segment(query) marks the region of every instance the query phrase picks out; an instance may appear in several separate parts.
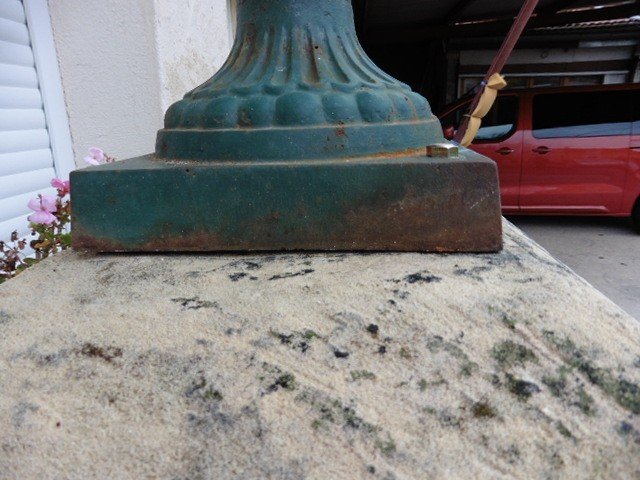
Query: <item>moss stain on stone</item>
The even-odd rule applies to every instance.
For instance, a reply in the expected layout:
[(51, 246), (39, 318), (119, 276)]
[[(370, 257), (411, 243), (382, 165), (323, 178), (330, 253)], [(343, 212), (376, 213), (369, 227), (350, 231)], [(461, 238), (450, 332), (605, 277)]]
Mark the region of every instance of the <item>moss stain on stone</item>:
[(397, 447), (393, 439), (389, 436), (385, 439), (376, 439), (375, 446), (383, 455), (388, 457), (393, 455), (396, 451)]
[(461, 268), (459, 267), (454, 270), (453, 273), (458, 276), (463, 276), (471, 278), (478, 281), (482, 281), (484, 280), (481, 273), (487, 272), (491, 270), (491, 266), (477, 266), (470, 268)]
[(262, 365), (263, 370), (268, 373), (268, 375), (262, 376), (258, 376), (258, 378), (263, 384), (264, 390), (260, 393), (263, 395), (273, 393), (281, 389), (288, 391), (293, 391), (298, 387), (294, 375), (288, 372), (284, 372), (278, 367), (269, 363), (263, 362)]
[(354, 406), (345, 405), (340, 401), (325, 394), (309, 388), (306, 388), (296, 396), (295, 401), (309, 405), (318, 417), (311, 421), (311, 427), (316, 430), (328, 431), (332, 428), (338, 427), (342, 430), (350, 430), (358, 432), (365, 439), (373, 442), (373, 446), (385, 456), (392, 456), (396, 451), (396, 444), (390, 435), (381, 428), (366, 421), (357, 414)]
[(555, 426), (558, 432), (563, 436), (567, 438), (573, 438), (573, 436), (571, 432), (561, 421), (556, 421)]
[(529, 362), (537, 363), (537, 358), (533, 351), (523, 345), (507, 340), (495, 345), (492, 350), (491, 354), (501, 367), (506, 368), (516, 366), (522, 366)]
[(474, 362), (466, 361), (461, 364), (459, 372), (461, 376), (469, 377), (473, 375), (473, 373), (474, 373), (479, 370), (479, 366), (478, 364)]
[(310, 341), (317, 338), (317, 339), (321, 339), (322, 337), (314, 331), (310, 329), (306, 329), (303, 333), (302, 335), (305, 340)]
[(211, 388), (209, 388), (203, 393), (202, 398), (207, 401), (221, 401), (223, 398), (222, 394), (217, 390), (215, 390)]
[(561, 397), (565, 395), (567, 386), (566, 373), (560, 372), (555, 376), (543, 376), (542, 383), (547, 386), (551, 394), (556, 397)]
[(557, 371), (556, 376), (543, 376), (542, 382), (549, 390), (552, 395), (563, 400), (571, 406), (575, 406), (584, 414), (590, 416), (594, 415), (596, 411), (593, 398), (585, 391), (583, 386), (580, 385), (574, 388), (570, 387), (568, 383), (567, 375), (572, 371), (572, 367), (562, 366)]
[(295, 390), (297, 386), (294, 375), (288, 373), (279, 376), (275, 381), (269, 388), (275, 391), (280, 387), (285, 390), (291, 391)]
[(413, 274), (408, 275), (403, 278), (404, 281), (409, 284), (424, 283), (436, 283), (440, 282), (443, 278), (433, 275), (426, 272), (418, 272)]
[(344, 351), (334, 348), (333, 352), (335, 357), (341, 359), (345, 359), (349, 357), (349, 352)]
[(440, 351), (444, 351), (459, 361), (460, 368), (459, 373), (462, 376), (470, 376), (474, 373), (479, 370), (479, 365), (469, 359), (468, 355), (457, 345), (452, 342), (444, 340), (441, 336), (436, 335), (430, 338), (427, 342), (427, 349), (433, 354), (439, 353)]
[(377, 338), (378, 337), (379, 329), (378, 325), (371, 323), (366, 328), (367, 332), (368, 332), (375, 338)]
[(509, 391), (513, 394), (520, 400), (525, 402), (534, 394), (540, 392), (540, 388), (534, 383), (521, 379), (516, 378), (509, 374), (506, 375), (507, 382), (506, 384)]
[(512, 444), (505, 450), (503, 450), (503, 454), (506, 458), (507, 460), (510, 464), (514, 464), (521, 460), (521, 454), (520, 450), (517, 445), (513, 444)]
[(304, 276), (314, 272), (316, 270), (308, 268), (297, 272), (287, 272), (282, 274), (274, 275), (268, 279), (271, 281), (278, 280), (287, 279), (300, 276)]
[(460, 427), (462, 422), (461, 418), (455, 415), (448, 409), (445, 409), (437, 413), (437, 418), (440, 423), (443, 427), (456, 427), (454, 428)]
[(185, 395), (189, 398), (197, 398), (206, 402), (216, 402), (221, 401), (223, 397), (219, 390), (215, 389), (210, 386), (205, 389), (207, 387), (208, 383), (204, 376), (200, 375), (197, 379), (193, 381), (192, 385), (186, 390)]
[(411, 359), (412, 357), (412, 355), (409, 349), (405, 347), (401, 347), (399, 353), (400, 357), (404, 359)]
[(270, 330), (268, 335), (280, 341), (281, 345), (285, 345), (294, 350), (304, 353), (310, 348), (310, 344), (312, 339), (317, 337), (313, 331), (313, 335), (307, 333), (311, 331), (299, 332), (294, 332), (290, 334), (286, 334), (272, 330)]
[(475, 418), (493, 418), (496, 416), (496, 412), (493, 407), (486, 402), (482, 401), (483, 402), (475, 402), (472, 407), (472, 413)]
[(353, 382), (361, 380), (375, 380), (377, 376), (373, 373), (369, 371), (363, 370), (358, 370), (356, 371), (351, 371), (350, 373), (351, 377), (351, 381)]
[(574, 403), (585, 415), (591, 416), (595, 415), (596, 411), (593, 398), (586, 392), (582, 386), (581, 386), (576, 389), (577, 399)]
[(615, 428), (616, 432), (621, 436), (627, 440), (633, 442), (639, 446), (640, 446), (640, 431), (634, 428), (632, 424), (626, 421), (621, 421)]
[(314, 428), (327, 427), (327, 424), (333, 424), (356, 429), (361, 429), (368, 433), (377, 432), (378, 428), (368, 423), (358, 416), (353, 408), (349, 406), (344, 406), (339, 400), (329, 398), (322, 394), (306, 389), (296, 397), (296, 401), (302, 402), (311, 406), (314, 410), (320, 416), (311, 423)]
[(423, 410), (426, 413), (432, 415), (437, 415), (437, 410), (433, 407), (427, 406), (429, 407), (424, 407)]
[(515, 329), (517, 323), (514, 319), (510, 317), (505, 313), (503, 313), (501, 317), (501, 321), (505, 326), (511, 330)]
[(201, 299), (197, 296), (190, 298), (172, 298), (171, 301), (179, 304), (185, 310), (196, 310), (204, 308), (206, 309), (211, 308), (218, 308), (218, 303), (204, 300), (199, 300)]
[(598, 387), (604, 392), (614, 398), (619, 405), (635, 414), (640, 414), (640, 386), (627, 380), (621, 376), (617, 377), (608, 369), (597, 367), (589, 357), (586, 350), (575, 345), (575, 343), (568, 338), (562, 338), (551, 331), (543, 331), (544, 338), (556, 348), (562, 356), (565, 362), (586, 376), (590, 382)]
[(110, 364), (115, 358), (121, 357), (123, 352), (121, 348), (111, 346), (107, 347), (101, 347), (89, 342), (87, 342), (80, 348), (79, 353), (84, 356), (96, 358), (100, 358)]
[(425, 392), (428, 388), (435, 387), (447, 384), (447, 381), (443, 378), (441, 377), (436, 380), (428, 381), (425, 379), (421, 379), (418, 383), (418, 387), (421, 392)]

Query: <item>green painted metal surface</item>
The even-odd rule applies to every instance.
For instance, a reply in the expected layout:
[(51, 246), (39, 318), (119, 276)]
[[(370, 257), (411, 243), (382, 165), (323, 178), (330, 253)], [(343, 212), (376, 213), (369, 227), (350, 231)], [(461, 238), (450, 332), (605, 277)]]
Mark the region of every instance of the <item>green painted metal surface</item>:
[(466, 149), (457, 160), (420, 157), (358, 159), (350, 161), (334, 160), (199, 163), (195, 162), (159, 162), (150, 156), (73, 172), (74, 241), (78, 247), (107, 251), (137, 251), (320, 250), (479, 251), (495, 251), (501, 246), (501, 222), (499, 198), (496, 190), (486, 190), (487, 185), (497, 185), (495, 163)]
[(238, 19), (236, 39), (228, 60), (216, 75), (169, 108), (165, 118), (165, 128), (158, 133), (156, 152), (160, 158), (208, 161), (355, 157), (372, 154), (404, 151), (444, 140), (440, 123), (432, 113), (426, 99), (379, 69), (367, 56), (356, 38), (350, 0), (245, 0), (238, 3)]
[(155, 154), (71, 173), (73, 212), (73, 246), (100, 251), (358, 250), (432, 251), (497, 251), (502, 245), (497, 170), (493, 161), (465, 149), (458, 158), (427, 158), (426, 146), (444, 142), (442, 131), (426, 100), (376, 67), (364, 53), (355, 36), (350, 0), (243, 0), (238, 3), (238, 26), (234, 46), (227, 62), (217, 74), (168, 109), (164, 128), (158, 132)]

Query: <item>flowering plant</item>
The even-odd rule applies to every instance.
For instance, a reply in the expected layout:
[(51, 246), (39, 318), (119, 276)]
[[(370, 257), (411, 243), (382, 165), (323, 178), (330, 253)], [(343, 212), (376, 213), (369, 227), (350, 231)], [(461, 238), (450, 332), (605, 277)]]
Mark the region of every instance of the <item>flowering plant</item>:
[(95, 147), (89, 148), (89, 154), (83, 158), (86, 164), (95, 166), (107, 163), (113, 163), (116, 159), (105, 154), (103, 150)]
[[(36, 237), (28, 242), (26, 238), (20, 238), (15, 230), (11, 236), (9, 242), (0, 241), (0, 283), (14, 276), (38, 261), (71, 246), (71, 234), (68, 227), (71, 221), (71, 201), (69, 197), (71, 188), (69, 180), (54, 178), (51, 182), (51, 186), (57, 189), (57, 196), (40, 194), (35, 198), (29, 201), (28, 207), (35, 212), (28, 216), (31, 237)], [(108, 156), (101, 149), (93, 147), (89, 151), (89, 155), (84, 158), (85, 162), (90, 165), (96, 165), (115, 162), (114, 158)], [(27, 245), (33, 249), (33, 256), (29, 257), (25, 254)]]

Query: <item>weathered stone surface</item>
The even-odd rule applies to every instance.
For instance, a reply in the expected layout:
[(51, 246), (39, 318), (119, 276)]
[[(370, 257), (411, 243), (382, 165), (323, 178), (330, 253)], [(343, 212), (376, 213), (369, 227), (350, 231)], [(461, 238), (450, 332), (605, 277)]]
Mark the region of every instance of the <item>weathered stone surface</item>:
[(640, 478), (640, 325), (512, 227), (506, 224), (506, 250), (492, 255), (344, 254), (213, 256), (82, 256), (72, 252), (58, 255), (0, 287), (0, 479), (83, 478), (400, 479), (453, 478)]

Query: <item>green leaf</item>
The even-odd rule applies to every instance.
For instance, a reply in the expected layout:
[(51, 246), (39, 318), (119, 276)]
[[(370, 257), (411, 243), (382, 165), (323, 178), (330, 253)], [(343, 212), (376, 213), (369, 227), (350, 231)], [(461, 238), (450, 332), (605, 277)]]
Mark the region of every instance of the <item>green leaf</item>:
[(58, 236), (60, 243), (63, 247), (70, 247), (71, 245), (71, 233), (63, 233)]

